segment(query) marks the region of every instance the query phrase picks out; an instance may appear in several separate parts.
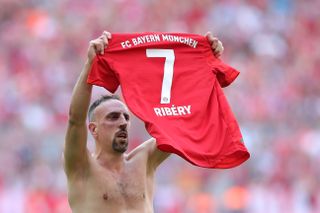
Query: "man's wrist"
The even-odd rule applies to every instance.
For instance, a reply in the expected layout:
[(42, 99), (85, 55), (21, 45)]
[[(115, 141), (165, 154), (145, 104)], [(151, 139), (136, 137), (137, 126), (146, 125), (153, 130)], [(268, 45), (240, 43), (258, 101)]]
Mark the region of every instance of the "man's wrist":
[(85, 68), (90, 69), (93, 63), (93, 59), (90, 59), (88, 58), (85, 63), (85, 65), (84, 63)]

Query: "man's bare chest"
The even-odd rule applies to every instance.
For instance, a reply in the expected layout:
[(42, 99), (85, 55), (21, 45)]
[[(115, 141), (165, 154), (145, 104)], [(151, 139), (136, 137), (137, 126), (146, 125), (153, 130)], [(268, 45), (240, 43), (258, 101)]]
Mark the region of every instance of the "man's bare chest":
[(148, 178), (146, 173), (143, 168), (131, 167), (126, 168), (120, 172), (112, 172), (102, 168), (97, 167), (93, 169), (90, 176), (87, 180), (87, 193), (96, 198), (105, 201), (121, 202), (122, 201), (127, 203), (132, 202), (143, 201), (146, 197), (148, 193)]

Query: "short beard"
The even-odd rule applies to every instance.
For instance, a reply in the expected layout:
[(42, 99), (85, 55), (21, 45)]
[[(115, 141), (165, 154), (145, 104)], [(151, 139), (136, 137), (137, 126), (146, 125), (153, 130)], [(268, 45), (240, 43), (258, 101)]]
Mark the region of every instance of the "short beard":
[(119, 145), (121, 144), (116, 142), (116, 138), (114, 138), (112, 142), (112, 146), (113, 150), (119, 153), (123, 153), (127, 151), (128, 146), (127, 142), (125, 146), (121, 145)]

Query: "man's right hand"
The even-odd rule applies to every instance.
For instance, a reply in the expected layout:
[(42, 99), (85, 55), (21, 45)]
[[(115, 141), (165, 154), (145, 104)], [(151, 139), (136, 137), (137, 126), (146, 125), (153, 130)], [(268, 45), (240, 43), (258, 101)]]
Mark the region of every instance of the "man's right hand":
[(104, 31), (101, 36), (95, 39), (90, 41), (89, 43), (88, 54), (88, 62), (90, 62), (91, 63), (96, 55), (97, 54), (104, 54), (104, 51), (108, 44), (108, 39), (112, 39), (110, 38), (112, 37), (110, 32)]

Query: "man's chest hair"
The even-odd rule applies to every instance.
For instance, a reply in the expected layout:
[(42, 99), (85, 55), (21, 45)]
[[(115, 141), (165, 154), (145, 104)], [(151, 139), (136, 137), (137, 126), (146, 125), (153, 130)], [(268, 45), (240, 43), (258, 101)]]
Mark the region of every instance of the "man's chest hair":
[(129, 199), (137, 200), (144, 199), (146, 195), (147, 189), (147, 174), (145, 168), (137, 167), (133, 165), (128, 165), (124, 170), (119, 173), (115, 173), (101, 167), (93, 168), (87, 183), (92, 191), (92, 193), (95, 193), (105, 199), (110, 200)]

